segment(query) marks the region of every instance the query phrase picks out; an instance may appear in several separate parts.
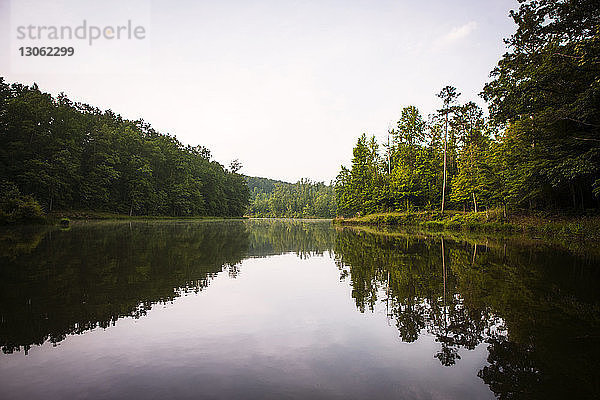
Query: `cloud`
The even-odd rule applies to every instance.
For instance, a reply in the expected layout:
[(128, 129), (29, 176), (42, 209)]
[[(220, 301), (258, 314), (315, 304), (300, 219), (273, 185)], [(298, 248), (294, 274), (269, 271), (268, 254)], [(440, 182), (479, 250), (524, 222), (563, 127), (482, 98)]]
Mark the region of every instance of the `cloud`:
[(478, 26), (477, 22), (471, 21), (459, 26), (454, 28), (440, 38), (437, 42), (438, 45), (446, 45), (455, 43), (471, 34)]

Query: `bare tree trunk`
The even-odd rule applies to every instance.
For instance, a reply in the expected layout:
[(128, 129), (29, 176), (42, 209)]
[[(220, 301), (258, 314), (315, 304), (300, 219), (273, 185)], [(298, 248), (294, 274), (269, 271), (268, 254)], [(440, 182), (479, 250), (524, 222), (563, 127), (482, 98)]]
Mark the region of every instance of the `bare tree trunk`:
[(478, 212), (477, 208), (476, 197), (475, 199), (475, 194), (476, 193), (472, 192), (474, 207), (475, 214), (476, 213)]
[(444, 143), (444, 147), (443, 170), (443, 178), (442, 199), (441, 212), (443, 213), (444, 212), (445, 204), (445, 192), (446, 186), (447, 164), (447, 141), (448, 119), (448, 110), (446, 110), (445, 126)]
[(389, 139), (390, 133), (388, 129), (387, 143), (388, 157), (388, 175), (392, 174), (391, 173), (391, 154), (390, 141)]

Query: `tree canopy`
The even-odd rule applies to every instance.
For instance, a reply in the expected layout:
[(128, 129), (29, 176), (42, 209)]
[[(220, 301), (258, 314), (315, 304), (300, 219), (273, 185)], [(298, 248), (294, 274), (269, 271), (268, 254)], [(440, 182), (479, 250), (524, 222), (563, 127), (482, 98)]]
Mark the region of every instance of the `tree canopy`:
[(246, 210), (249, 194), (245, 179), (237, 172), (242, 165), (236, 161), (229, 170), (211, 158), (210, 151), (204, 147), (184, 145), (173, 136), (158, 132), (143, 120), (127, 120), (110, 110), (103, 111), (88, 105), (71, 101), (63, 93), (56, 97), (43, 92), (35, 85), (8, 84), (0, 76), (0, 180), (6, 187), (14, 187), (23, 195), (32, 197), (39, 202), (46, 211), (61, 210), (85, 210), (106, 211), (136, 215), (201, 216), (242, 216)]
[(335, 195), (332, 187), (322, 182), (314, 182), (309, 179), (302, 179), (293, 184), (264, 178), (247, 177), (248, 184), (251, 189), (251, 197), (248, 214), (254, 217), (276, 217), (299, 218), (331, 218), (336, 215), (335, 200)]
[(570, 208), (582, 210), (600, 207), (600, 3), (589, 0), (566, 1), (546, 0), (529, 1), (520, 0), (520, 8), (510, 13), (517, 26), (516, 32), (506, 40), (509, 50), (501, 59), (491, 73), (491, 80), (483, 87), (482, 96), (489, 104), (489, 118), (485, 117), (482, 109), (474, 101), (458, 102), (460, 94), (453, 86), (446, 86), (438, 93), (442, 107), (425, 122), (415, 105), (403, 108), (396, 128), (390, 132), (394, 139), (388, 150), (390, 166), (383, 164), (374, 138), (360, 137), (354, 149), (351, 168), (342, 167), (336, 181), (338, 213), (343, 216), (385, 211), (443, 208), (446, 202), (450, 208), (477, 211), (498, 206), (517, 208), (558, 209)]

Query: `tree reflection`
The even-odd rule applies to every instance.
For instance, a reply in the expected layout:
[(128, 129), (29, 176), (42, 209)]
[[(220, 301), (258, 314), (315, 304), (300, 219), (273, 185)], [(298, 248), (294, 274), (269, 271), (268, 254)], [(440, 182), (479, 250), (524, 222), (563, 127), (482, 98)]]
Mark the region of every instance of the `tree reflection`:
[(366, 229), (342, 228), (337, 231), (334, 250), (342, 279), (348, 279), (357, 308), (362, 312), (374, 309), (384, 302), (389, 319), (394, 319), (401, 340), (408, 343), (416, 341), (424, 332), (434, 336), (441, 348), (433, 355), (444, 366), (452, 366), (459, 362), (462, 352), (487, 343), (489, 364), (482, 368), (478, 375), (498, 397), (503, 399), (580, 398), (597, 398), (600, 393), (597, 364), (599, 358), (600, 304), (599, 298), (600, 272), (598, 260), (588, 255), (578, 256), (564, 249), (538, 243), (525, 243), (516, 239), (497, 241), (485, 239), (482, 244), (465, 240), (450, 240), (437, 237), (377, 232)]
[(216, 275), (223, 272), (234, 278), (241, 274), (240, 263), (243, 259), (291, 252), (302, 258), (333, 253), (342, 279), (349, 282), (357, 309), (363, 312), (383, 309), (403, 342), (412, 343), (425, 334), (434, 336), (439, 346), (432, 354), (443, 366), (450, 367), (460, 363), (466, 352), (482, 345), (488, 348), (488, 363), (477, 374), (500, 399), (599, 398), (600, 392), (597, 365), (600, 354), (600, 262), (590, 254), (576, 255), (563, 249), (535, 242), (453, 239), (446, 237), (374, 232), (362, 229), (331, 229), (330, 224), (304, 221), (232, 221), (196, 223), (153, 222), (76, 224), (68, 231), (47, 228), (0, 233), (0, 346), (7, 353), (49, 341), (56, 344), (68, 335), (82, 333), (96, 327), (108, 327), (121, 317), (142, 317), (155, 303), (168, 302), (187, 292), (198, 292), (207, 287)]
[(292, 252), (304, 259), (313, 256), (319, 256), (324, 253), (332, 250), (335, 232), (331, 227), (331, 223), (318, 220), (253, 219), (249, 220), (245, 223), (249, 231), (249, 256), (265, 256)]
[(70, 334), (77, 334), (98, 327), (108, 327), (119, 318), (127, 316), (139, 318), (155, 303), (171, 301), (182, 293), (201, 291), (225, 265), (234, 266), (244, 258), (248, 247), (248, 233), (242, 224), (228, 224), (219, 229), (210, 229), (209, 225), (150, 223), (102, 223), (89, 226), (76, 225), (69, 231), (49, 231), (31, 250), (12, 257), (2, 254), (0, 276), (0, 346), (7, 353), (49, 340), (55, 344)]
[(110, 222), (87, 224), (75, 224), (67, 231), (46, 227), (22, 227), (0, 232), (0, 342), (3, 352), (10, 353), (49, 341), (56, 344), (71, 334), (79, 334), (97, 327), (107, 328), (123, 317), (140, 318), (155, 304), (169, 302), (184, 293), (196, 293), (204, 289), (216, 275), (224, 271), (233, 279), (240, 274), (240, 262), (246, 258), (293, 252), (302, 257), (321, 254), (332, 248), (333, 232), (328, 223), (295, 222), (287, 223), (280, 221), (275, 223), (247, 221), (203, 222), (157, 222)]
[[(506, 336), (500, 336), (489, 339), (489, 352), (488, 361), (490, 365), (483, 367), (478, 373), (478, 375), (500, 399), (533, 398), (541, 398), (535, 395), (535, 390), (543, 387), (542, 382), (542, 374), (538, 367), (534, 358), (534, 350), (532, 346), (525, 346), (510, 342)], [(545, 398), (553, 398), (552, 393), (547, 393), (549, 396)]]
[[(443, 366), (451, 366), (455, 364), (457, 359), (461, 359), (458, 353), (458, 344), (448, 324), (448, 307), (446, 301), (447, 288), (446, 284), (447, 274), (445, 260), (444, 238), (441, 238), (441, 252), (442, 272), (443, 288), (442, 305), (441, 309), (443, 314), (443, 323), (436, 325), (435, 322), (432, 326), (432, 331), (436, 333), (437, 341), (441, 343), (441, 351), (436, 354), (435, 356)], [(435, 332), (435, 328), (439, 326), (439, 332)]]
[(389, 316), (394, 320), (401, 339), (409, 343), (417, 340), (423, 331), (433, 334), (440, 345), (440, 351), (434, 355), (444, 366), (453, 366), (460, 358), (459, 349), (464, 348), (472, 350), (483, 341), (485, 329), (494, 321), (489, 310), (474, 309), (465, 307), (463, 298), (456, 292), (456, 277), (450, 267), (451, 260), (447, 257), (444, 239), (434, 241), (421, 238), (413, 238), (384, 236), (346, 229), (337, 232), (335, 253), (343, 276), (349, 276), (351, 283), (353, 296), (360, 311), (373, 310), (379, 299), (384, 293)]

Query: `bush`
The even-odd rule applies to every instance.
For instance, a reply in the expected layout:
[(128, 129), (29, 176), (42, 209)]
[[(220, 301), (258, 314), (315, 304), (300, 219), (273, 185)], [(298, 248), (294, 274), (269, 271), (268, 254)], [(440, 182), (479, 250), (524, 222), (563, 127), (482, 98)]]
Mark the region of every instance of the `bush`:
[(17, 187), (12, 182), (0, 182), (0, 224), (23, 223), (45, 222), (45, 215), (39, 203), (31, 196), (21, 194)]

